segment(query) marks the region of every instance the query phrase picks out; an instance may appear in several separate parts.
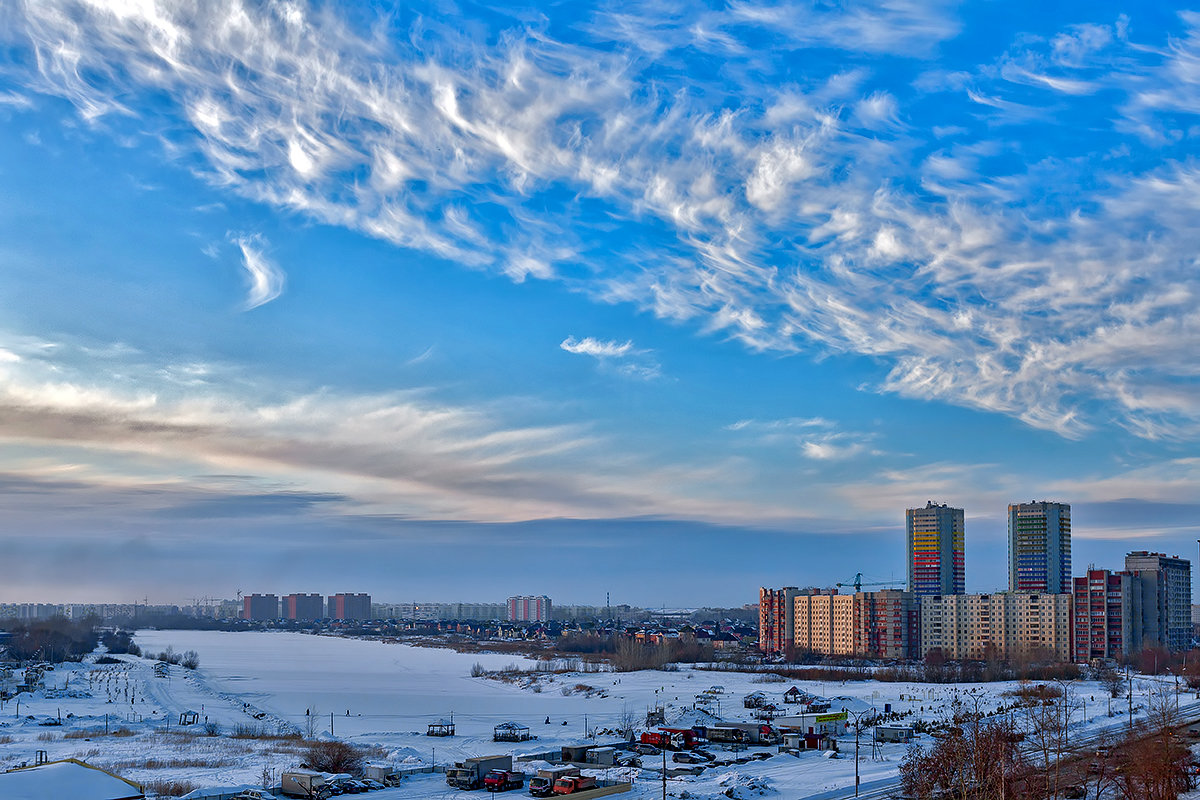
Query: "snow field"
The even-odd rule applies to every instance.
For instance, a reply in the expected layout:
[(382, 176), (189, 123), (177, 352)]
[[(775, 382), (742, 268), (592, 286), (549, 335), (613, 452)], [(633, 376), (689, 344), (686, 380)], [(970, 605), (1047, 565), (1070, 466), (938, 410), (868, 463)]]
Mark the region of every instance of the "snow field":
[[(46, 750), (49, 758), (78, 757), (138, 781), (169, 779), (205, 785), (259, 784), (264, 768), (275, 773), (299, 764), (303, 745), (295, 740), (230, 738), (236, 727), (328, 738), (332, 718), (333, 736), (370, 748), (381, 760), (413, 765), (450, 762), (476, 755), (538, 753), (573, 744), (615, 741), (604, 729), (616, 729), (627, 716), (642, 721), (648, 708), (662, 704), (669, 719), (686, 724), (712, 718), (692, 708), (698, 694), (715, 685), (723, 687), (712, 708), (726, 720), (748, 721), (752, 712), (741, 707), (743, 695), (760, 690), (778, 705), (790, 686), (830, 700), (834, 711), (891, 707), (930, 721), (946, 718), (956, 695), (976, 694), (984, 711), (1012, 700), (1002, 696), (1015, 684), (945, 685), (792, 681), (764, 683), (763, 675), (681, 669), (677, 672), (525, 674), (510, 682), (469, 676), (474, 663), (488, 670), (534, 669), (536, 662), (507, 655), (458, 653), (451, 650), (292, 633), (177, 631), (142, 631), (136, 641), (146, 652), (196, 650), (201, 658), (198, 671), (171, 666), (168, 678), (156, 677), (151, 661), (127, 657), (120, 666), (66, 665), (46, 674), (46, 691), (22, 695), (19, 719), (12, 701), (0, 708), (0, 768), (32, 760), (36, 749)], [(668, 795), (680, 798), (749, 800), (781, 794), (791, 799), (815, 797), (854, 785), (854, 735), (840, 742), (841, 757), (832, 760), (815, 751), (708, 769), (700, 775), (668, 779)], [(1077, 714), (1079, 734), (1125, 724), (1123, 716), (1108, 718), (1104, 692), (1097, 684), (1077, 682), (1074, 690), (1086, 706)], [(864, 788), (894, 780), (906, 746), (885, 744), (875, 760), (865, 737), (859, 766)], [(378, 798), (462, 798), (438, 773), (406, 777), (403, 787), (369, 795)], [(642, 771), (608, 771), (607, 778), (627, 772), (636, 784), (629, 800), (647, 800), (663, 792), (655, 758), (647, 757)], [(507, 720), (527, 725), (538, 740), (517, 744), (493, 743), (492, 727)], [(458, 733), (451, 739), (425, 736), (428, 723), (452, 717)], [(179, 713), (197, 711), (202, 724), (178, 731)], [(1161, 683), (1135, 678), (1135, 695)], [(204, 736), (205, 720), (219, 727), (221, 736)], [(62, 712), (63, 726), (40, 724)], [(100, 736), (108, 713), (110, 736)], [(733, 757), (714, 746), (718, 759)], [(122, 726), (133, 735), (111, 735)]]

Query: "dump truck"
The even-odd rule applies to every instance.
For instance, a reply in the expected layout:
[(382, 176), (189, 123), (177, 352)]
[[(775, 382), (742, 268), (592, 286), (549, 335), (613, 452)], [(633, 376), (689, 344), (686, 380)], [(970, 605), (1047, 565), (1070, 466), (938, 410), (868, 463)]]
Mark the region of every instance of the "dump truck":
[(507, 791), (513, 789), (518, 789), (524, 786), (524, 773), (502, 770), (492, 770), (484, 777), (483, 784), (486, 790), (493, 792)]
[(449, 786), (461, 789), (479, 789), (483, 784), (483, 777), (493, 770), (511, 771), (512, 767), (512, 759), (510, 755), (497, 755), (493, 756), (472, 758), (454, 764), (454, 766), (447, 769), (446, 780)]
[(317, 798), (322, 795), (326, 783), (324, 774), (315, 771), (301, 770), (294, 770), (281, 773), (281, 790), (284, 795), (289, 797), (310, 798)]
[(582, 776), (577, 775), (561, 777), (555, 781), (553, 792), (557, 795), (571, 794), (590, 789), (596, 788), (596, 778), (589, 776)]
[(680, 729), (672, 730), (659, 730), (643, 732), (640, 737), (641, 743), (655, 746), (662, 749), (676, 751), (689, 749), (695, 744), (694, 732)]
[(539, 769), (536, 775), (529, 780), (529, 793), (535, 797), (549, 797), (554, 794), (554, 784), (559, 778), (579, 775), (580, 771), (578, 767), (563, 765), (549, 768)]

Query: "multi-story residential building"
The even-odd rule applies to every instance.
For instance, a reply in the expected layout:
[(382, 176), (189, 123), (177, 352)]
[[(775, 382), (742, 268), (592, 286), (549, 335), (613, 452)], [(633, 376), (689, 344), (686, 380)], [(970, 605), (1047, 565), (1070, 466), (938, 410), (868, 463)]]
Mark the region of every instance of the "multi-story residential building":
[(327, 616), (332, 619), (341, 620), (367, 620), (371, 618), (372, 604), (370, 595), (365, 593), (338, 593), (328, 597)]
[(783, 653), (793, 646), (794, 630), (794, 599), (799, 593), (798, 587), (785, 587), (781, 589), (771, 589), (760, 586), (759, 615), (759, 650), (765, 653)]
[(1071, 628), (1071, 594), (998, 593), (931, 596), (922, 597), (920, 603), (920, 639), (919, 656), (924, 657), (936, 650), (949, 659), (1012, 658), (1022, 656), (1047, 656), (1064, 661), (1070, 660), (1072, 653)]
[(794, 648), (826, 655), (857, 655), (879, 658), (907, 658), (913, 655), (917, 641), (917, 619), (915, 599), (911, 593), (894, 590), (840, 594), (836, 591), (809, 590), (794, 597)]
[(1043, 501), (1009, 505), (1009, 588), (1011, 592), (1026, 592), (1044, 594), (1069, 594), (1072, 590), (1071, 561), (1071, 529), (1069, 504)]
[(551, 599), (545, 596), (515, 596), (506, 599), (508, 621), (531, 622), (543, 622), (551, 620)]
[(278, 596), (271, 594), (251, 594), (243, 598), (243, 619), (254, 621), (262, 621), (280, 619)]
[(439, 604), (438, 618), (442, 620), (473, 621), (507, 620), (508, 612), (507, 604), (502, 603), (465, 603), (456, 602)]
[(282, 600), (283, 608), (283, 618), (291, 620), (301, 620), (308, 621), (322, 619), (325, 614), (325, 604), (323, 596), (319, 593), (309, 594), (294, 594), (285, 595)]
[(1090, 568), (1083, 577), (1075, 577), (1073, 581), (1073, 617), (1074, 636), (1073, 657), (1076, 662), (1083, 663), (1096, 659), (1129, 657), (1136, 649), (1134, 623), (1136, 610), (1140, 605), (1140, 592), (1134, 591), (1138, 578), (1128, 572), (1114, 573), (1108, 570)]
[(914, 508), (906, 510), (906, 520), (908, 555), (908, 590), (916, 595), (961, 594), (965, 592), (965, 535), (964, 510), (930, 502), (923, 508)]
[[(1144, 580), (1140, 638), (1142, 644), (1158, 643), (1174, 651), (1187, 650), (1192, 640), (1191, 614), (1191, 591), (1190, 560), (1146, 551), (1133, 551), (1125, 557), (1125, 570)], [(1135, 618), (1135, 626), (1140, 622)]]
[(919, 613), (917, 597), (913, 593), (896, 590), (884, 590), (871, 592), (859, 592), (854, 595), (854, 653), (875, 658), (905, 659), (914, 657), (919, 643), (918, 636)]

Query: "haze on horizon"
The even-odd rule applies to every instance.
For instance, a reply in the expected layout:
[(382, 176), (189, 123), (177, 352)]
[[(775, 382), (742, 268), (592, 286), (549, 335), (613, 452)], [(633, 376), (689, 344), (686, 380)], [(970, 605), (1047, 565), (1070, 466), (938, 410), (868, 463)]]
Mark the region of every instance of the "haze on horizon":
[(904, 576), (904, 509), (933, 499), (967, 509), (967, 590), (1005, 586), (1005, 505), (1039, 498), (1072, 503), (1075, 566), (1117, 567), (1131, 548), (1193, 557), (1200, 532), (1200, 168), (1200, 15), (1164, 5), (736, 2), (479, 5), (28, 1), (0, 8), (0, 503), (5, 601), (161, 601), (259, 591), (367, 591), (381, 600), (479, 600), (542, 592), (563, 603), (687, 606), (753, 603), (755, 586)]

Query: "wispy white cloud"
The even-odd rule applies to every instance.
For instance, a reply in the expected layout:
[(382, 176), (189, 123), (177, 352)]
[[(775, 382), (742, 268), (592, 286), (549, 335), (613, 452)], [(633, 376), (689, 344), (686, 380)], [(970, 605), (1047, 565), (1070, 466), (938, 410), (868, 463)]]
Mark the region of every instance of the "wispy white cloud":
[(560, 343), (560, 348), (570, 353), (587, 355), (599, 358), (609, 358), (625, 356), (633, 350), (633, 341), (618, 342), (614, 340), (600, 340), (590, 337), (580, 339), (570, 336)]
[[(638, 3), (591, 18), (583, 41), (561, 42), (536, 24), (512, 25), (484, 44), (429, 17), (408, 41), (357, 28), (330, 8), (242, 3), (93, 6), (66, 0), (19, 4), (6, 17), (4, 39), (29, 56), (4, 66), (19, 91), (65, 97), (88, 124), (158, 137), (215, 185), (263, 203), (514, 279), (556, 279), (603, 301), (625, 302), (762, 351), (865, 354), (888, 367), (876, 389), (1008, 415), (1070, 437), (1119, 423), (1146, 437), (1192, 436), (1200, 429), (1194, 365), (1200, 285), (1194, 265), (1200, 231), (1193, 206), (1194, 171), (1187, 160), (1142, 158), (1122, 173), (1087, 154), (1027, 151), (1063, 137), (1010, 136), (1007, 160), (986, 149), (996, 126), (1074, 126), (1078, 103), (1110, 103), (1094, 122), (1131, 141), (1166, 146), (1189, 135), (1175, 116), (1200, 114), (1200, 16), (1181, 14), (1182, 35), (1151, 44), (1131, 42), (1127, 21), (1073, 26), (961, 68), (925, 71), (915, 88), (958, 98), (933, 129), (955, 140), (930, 142), (906, 120), (913, 98), (842, 58), (786, 75), (763, 43), (924, 57), (961, 29), (956, 11), (942, 4), (897, 2), (812, 6), (739, 2), (715, 11)], [(250, 243), (242, 251), (252, 282), (248, 306), (269, 300), (277, 289), (260, 248)], [(724, 69), (696, 92), (684, 64), (691, 52), (720, 53)], [(180, 127), (146, 119), (165, 103)], [(583, 201), (604, 208), (601, 222), (578, 212)], [(155, 100), (130, 117), (130, 103), (151, 95)]]
[(836, 461), (850, 459), (864, 454), (874, 456), (884, 455), (880, 450), (870, 448), (871, 442), (877, 438), (875, 434), (854, 431), (840, 430), (833, 421), (821, 417), (767, 420), (741, 420), (726, 426), (725, 430), (747, 434), (757, 443), (769, 445), (783, 445), (793, 449), (804, 458), (817, 461)]
[(231, 237), (231, 241), (238, 247), (242, 255), (242, 265), (248, 277), (248, 290), (244, 306), (246, 310), (254, 309), (279, 297), (283, 290), (285, 282), (285, 275), (281, 269), (264, 254), (265, 240), (259, 235), (239, 235)]
[(570, 335), (560, 343), (560, 348), (569, 353), (589, 356), (596, 359), (603, 365), (624, 376), (644, 380), (652, 380), (661, 377), (661, 366), (648, 350), (635, 349), (632, 341), (601, 340), (591, 337), (577, 338)]

